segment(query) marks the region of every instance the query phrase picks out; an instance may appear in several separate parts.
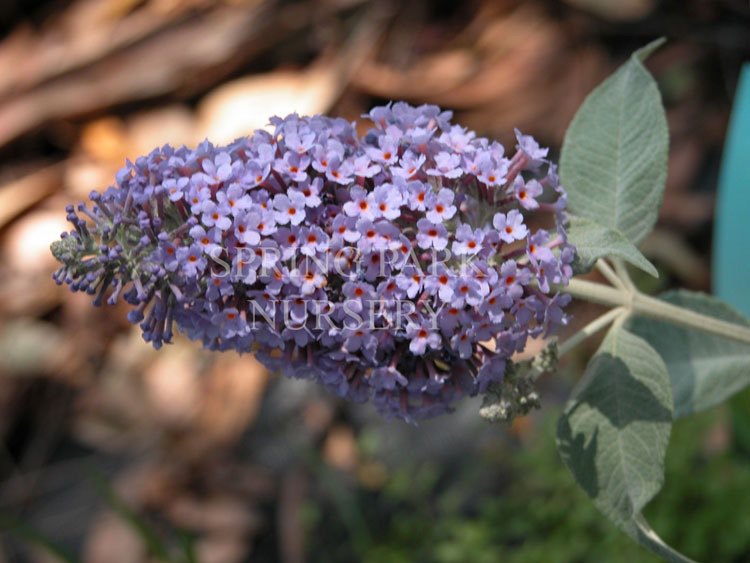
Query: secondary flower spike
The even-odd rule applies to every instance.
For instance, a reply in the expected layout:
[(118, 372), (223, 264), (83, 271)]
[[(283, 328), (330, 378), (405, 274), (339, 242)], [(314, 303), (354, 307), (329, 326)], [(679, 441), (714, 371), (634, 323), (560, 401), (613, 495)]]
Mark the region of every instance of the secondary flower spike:
[(338, 395), (360, 402), (370, 399), (383, 414), (410, 420), (444, 413), (462, 396), (478, 394), (501, 382), (513, 354), (523, 350), (529, 337), (548, 335), (567, 320), (563, 311), (570, 297), (553, 292), (571, 278), (574, 250), (565, 237), (565, 193), (547, 153), (530, 137), (517, 131), (516, 153), (507, 158), (504, 147), (450, 122), (452, 115), (434, 106), (397, 103), (375, 108), (366, 116), (375, 125), (361, 138), (351, 122), (326, 116), (271, 118), (272, 133), (261, 130), (220, 148), (206, 141), (194, 149), (163, 146), (119, 170), (114, 186), (90, 195), (91, 203), (66, 208), (74, 228), (51, 247), (61, 265), (54, 280), (94, 296), (95, 305), (123, 299), (133, 307), (127, 318), (140, 326), (144, 339), (157, 348), (171, 341), (175, 328), (210, 349), (252, 352), (268, 367), (292, 377), (316, 380)]

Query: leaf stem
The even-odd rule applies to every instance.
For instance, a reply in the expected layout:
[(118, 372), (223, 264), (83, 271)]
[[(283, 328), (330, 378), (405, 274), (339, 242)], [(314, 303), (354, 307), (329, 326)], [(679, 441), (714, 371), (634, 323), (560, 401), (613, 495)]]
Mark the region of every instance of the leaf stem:
[(617, 307), (600, 316), (572, 335), (558, 346), (558, 356), (562, 357), (588, 338), (606, 327), (618, 318), (627, 314), (627, 309), (624, 307)]
[(620, 278), (604, 259), (601, 258), (596, 261), (596, 266), (600, 273), (614, 286), (619, 289), (626, 290), (627, 288), (623, 281)]
[(559, 290), (571, 295), (576, 298), (611, 307), (624, 307), (628, 313), (698, 330), (732, 339), (741, 342), (750, 344), (750, 327), (724, 321), (686, 309), (646, 295), (636, 290), (627, 291), (588, 281), (574, 278), (570, 280), (569, 285)]
[(611, 307), (625, 307), (629, 310), (632, 310), (632, 293), (602, 284), (588, 281), (582, 279), (574, 278), (569, 281), (568, 286), (560, 288), (560, 291), (571, 295), (575, 298)]
[(750, 328), (738, 324), (720, 320), (714, 317), (698, 313), (643, 294), (639, 293), (635, 295), (635, 313), (642, 316), (665, 321), (725, 337), (741, 342), (750, 344)]
[(636, 287), (632, 281), (624, 263), (621, 259), (615, 258), (613, 261), (613, 263), (617, 277), (621, 280), (624, 285), (626, 290), (637, 291)]

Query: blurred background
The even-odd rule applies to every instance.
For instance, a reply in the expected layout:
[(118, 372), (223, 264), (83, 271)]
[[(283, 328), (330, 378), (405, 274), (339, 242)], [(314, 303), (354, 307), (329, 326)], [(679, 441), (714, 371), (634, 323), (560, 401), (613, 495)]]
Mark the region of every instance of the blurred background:
[[(252, 357), (210, 353), (183, 339), (155, 353), (127, 323), (124, 308), (94, 309), (88, 298), (54, 286), (49, 245), (66, 228), (63, 207), (109, 185), (121, 164), (162, 144), (195, 144), (206, 137), (219, 144), (264, 126), (272, 114), (325, 112), (351, 119), (388, 100), (434, 103), (455, 111), (457, 121), (512, 146), (514, 126), (534, 135), (558, 154), (565, 129), (584, 96), (635, 49), (663, 34), (670, 42), (648, 61), (664, 95), (672, 138), (668, 187), (658, 226), (643, 251), (660, 268), (660, 280), (636, 279), (649, 292), (679, 286), (710, 292), (711, 232), (723, 145), (742, 61), (750, 60), (750, 4), (745, 0), (486, 0), (456, 1), (306, 0), (2, 0), (0, 8), (0, 561), (54, 561), (67, 552), (87, 562), (196, 561), (203, 563), (262, 562), (655, 562), (602, 519), (562, 466), (554, 447), (554, 420), (584, 364), (586, 352), (567, 361), (559, 373), (541, 380), (542, 410), (509, 426), (488, 424), (478, 417), (478, 401), (466, 401), (455, 414), (414, 426), (379, 419), (371, 407), (343, 404), (312, 385), (267, 373)], [(663, 538), (699, 561), (750, 562), (750, 395), (746, 392), (722, 407), (676, 424), (668, 459), (666, 487), (645, 513)], [(574, 307), (574, 329), (593, 317), (597, 310)]]

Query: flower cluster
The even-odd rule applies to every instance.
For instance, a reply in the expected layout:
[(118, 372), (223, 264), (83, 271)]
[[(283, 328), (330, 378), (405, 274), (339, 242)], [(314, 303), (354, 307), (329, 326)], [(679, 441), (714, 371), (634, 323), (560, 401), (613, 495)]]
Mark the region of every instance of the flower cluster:
[(523, 350), (528, 338), (548, 334), (567, 321), (563, 309), (570, 298), (554, 290), (568, 282), (575, 250), (565, 241), (565, 195), (546, 150), (517, 130), (517, 151), (508, 158), (502, 146), (450, 122), (451, 114), (436, 107), (397, 104), (374, 108), (367, 116), (375, 126), (359, 138), (353, 123), (323, 116), (272, 118), (272, 132), (260, 131), (219, 148), (206, 141), (194, 149), (163, 147), (126, 165), (117, 175), (114, 187), (90, 194), (91, 204), (67, 207), (74, 228), (52, 247), (62, 264), (54, 279), (95, 296), (95, 303), (115, 303), (120, 296), (134, 307), (127, 318), (141, 327), (144, 339), (159, 347), (173, 338), (173, 326), (210, 349), (252, 352), (270, 368), (294, 377), (314, 379), (339, 395), (358, 401), (371, 400), (384, 415), (410, 419), (444, 413), (462, 396), (485, 392), (490, 384), (501, 382), (511, 354)]

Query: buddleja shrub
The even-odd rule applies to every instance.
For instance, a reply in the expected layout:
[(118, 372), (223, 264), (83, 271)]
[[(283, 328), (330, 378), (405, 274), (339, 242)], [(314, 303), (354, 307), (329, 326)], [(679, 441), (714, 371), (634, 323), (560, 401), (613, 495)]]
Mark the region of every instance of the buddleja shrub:
[[(539, 405), (533, 384), (540, 373), (554, 369), (557, 358), (599, 330), (609, 330), (566, 407), (557, 427), (560, 456), (597, 507), (624, 531), (668, 561), (689, 561), (659, 540), (643, 518), (642, 509), (662, 487), (664, 458), (673, 419), (717, 404), (745, 386), (750, 379), (750, 327), (744, 318), (711, 296), (679, 291), (653, 298), (638, 292), (627, 275), (624, 260), (654, 277), (658, 272), (637, 248), (656, 222), (666, 177), (668, 134), (660, 94), (641, 61), (658, 46), (658, 41), (641, 50), (587, 98), (566, 134), (560, 172), (532, 137), (517, 132), (514, 152), (451, 122), (451, 114), (436, 107), (399, 103), (375, 108), (366, 116), (373, 124), (363, 137), (352, 122), (323, 116), (271, 118), (271, 128), (218, 148), (207, 141), (193, 149), (165, 146), (124, 166), (109, 189), (89, 195), (92, 203), (66, 209), (74, 229), (51, 247), (61, 266), (54, 279), (95, 296), (94, 303), (125, 301), (133, 307), (128, 317), (157, 349), (172, 340), (174, 328), (211, 349), (254, 353), (270, 369), (318, 382), (337, 395), (359, 402), (370, 400), (383, 415), (409, 421), (445, 413), (463, 396), (483, 394), (482, 417), (509, 420)], [(573, 297), (608, 306), (610, 310), (559, 346), (553, 343), (532, 362), (512, 361), (532, 337), (551, 337), (569, 320), (564, 310)], [(610, 283), (600, 284), (573, 277), (597, 267)]]

